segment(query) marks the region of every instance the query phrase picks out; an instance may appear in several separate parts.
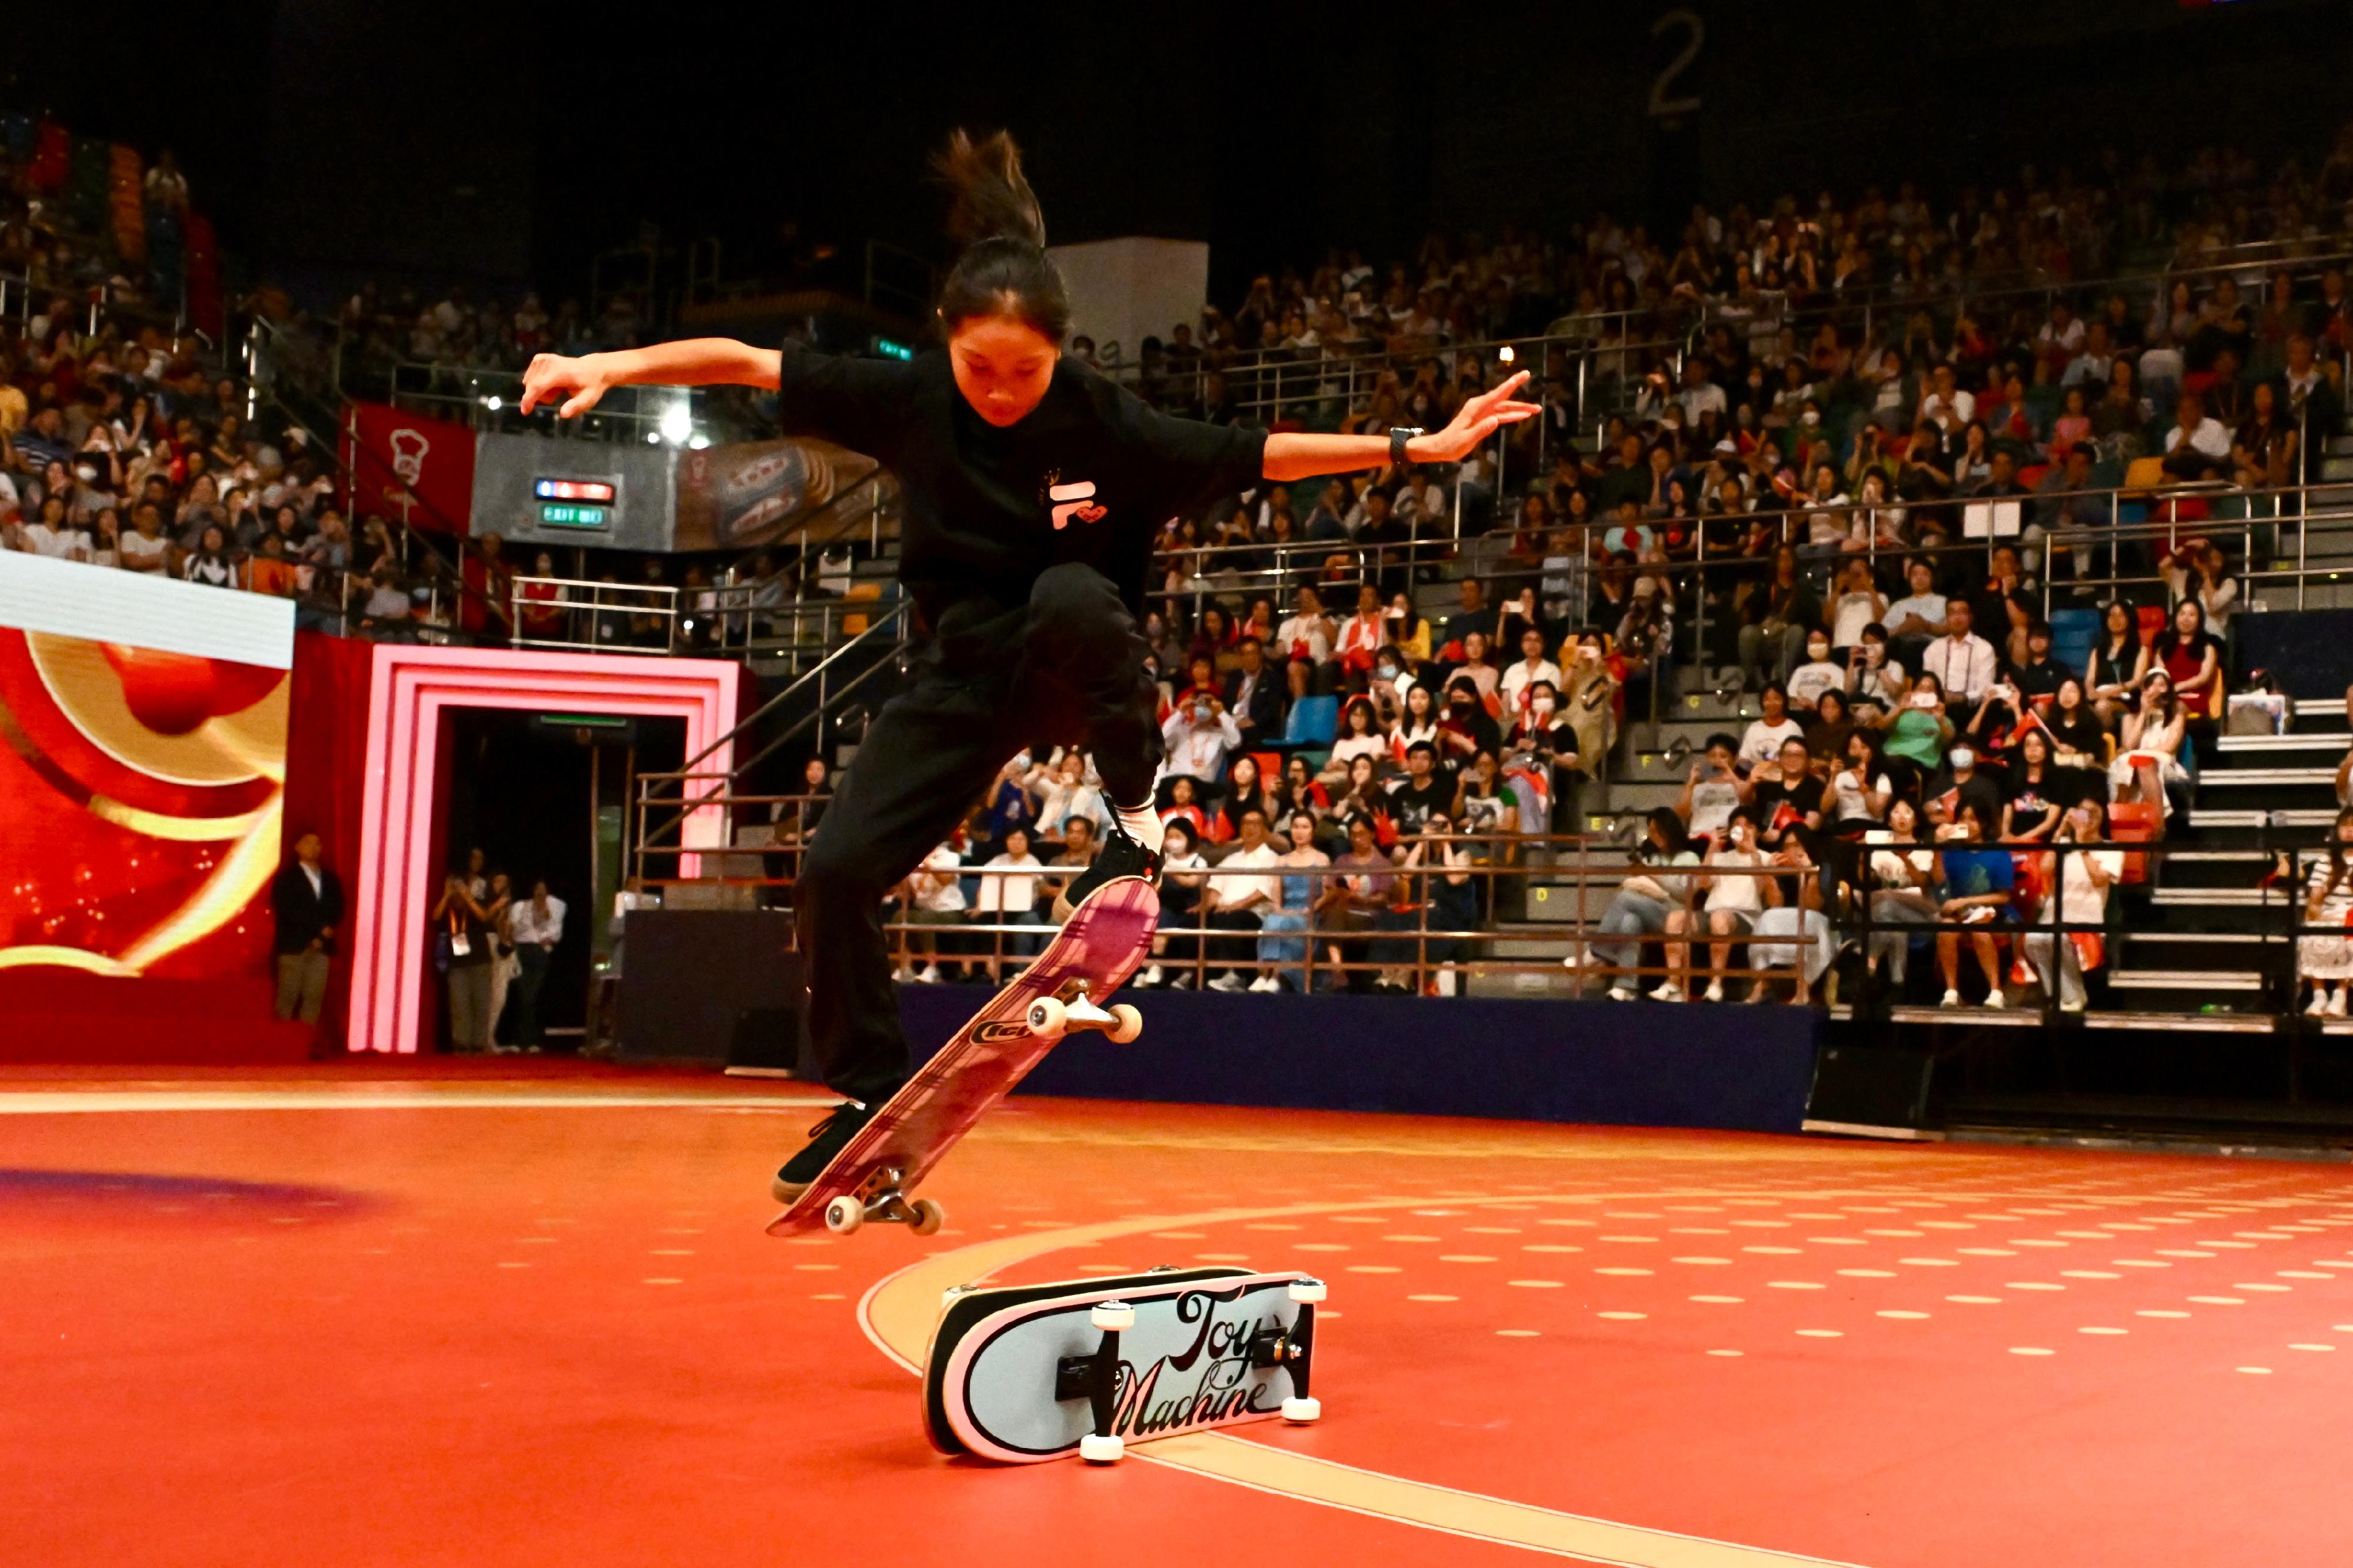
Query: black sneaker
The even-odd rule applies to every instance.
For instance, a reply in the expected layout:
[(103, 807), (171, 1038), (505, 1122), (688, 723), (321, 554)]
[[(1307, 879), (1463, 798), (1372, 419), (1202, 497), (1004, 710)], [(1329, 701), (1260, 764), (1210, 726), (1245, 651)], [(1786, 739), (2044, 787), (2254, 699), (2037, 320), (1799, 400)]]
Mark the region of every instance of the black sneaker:
[(1109, 881), (1123, 878), (1137, 878), (1156, 883), (1163, 866), (1162, 853), (1148, 849), (1130, 835), (1114, 819), (1105, 832), (1104, 840), (1093, 861), (1057, 896), (1052, 909), (1056, 921), (1066, 921), (1075, 908), (1091, 893)]
[(779, 1203), (790, 1204), (797, 1199), (817, 1179), (838, 1152), (864, 1127), (879, 1107), (879, 1102), (865, 1106), (844, 1101), (810, 1129), (809, 1142), (779, 1170), (772, 1184), (772, 1194)]

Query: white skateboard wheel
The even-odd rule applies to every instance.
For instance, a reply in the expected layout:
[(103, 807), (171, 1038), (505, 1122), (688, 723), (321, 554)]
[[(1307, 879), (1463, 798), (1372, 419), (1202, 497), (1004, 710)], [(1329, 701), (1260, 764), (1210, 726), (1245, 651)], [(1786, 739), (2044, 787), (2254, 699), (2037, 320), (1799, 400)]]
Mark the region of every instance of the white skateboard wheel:
[(1321, 1303), (1326, 1299), (1327, 1289), (1324, 1282), (1313, 1279), (1299, 1279), (1292, 1281), (1288, 1289), (1290, 1300), (1295, 1303)]
[(1282, 1405), (1282, 1415), (1286, 1421), (1302, 1424), (1314, 1422), (1320, 1417), (1320, 1401), (1313, 1397), (1293, 1396), (1284, 1399)]
[(1124, 1331), (1134, 1329), (1136, 1313), (1132, 1306), (1119, 1301), (1108, 1301), (1097, 1304), (1092, 1310), (1090, 1317), (1091, 1326), (1100, 1331)]
[(1106, 1032), (1113, 1043), (1126, 1044), (1134, 1041), (1140, 1035), (1143, 1020), (1139, 1010), (1131, 1004), (1116, 1004), (1109, 1010), (1113, 1022)]
[(1052, 997), (1039, 997), (1032, 1002), (1026, 1016), (1026, 1021), (1031, 1035), (1044, 1037), (1060, 1037), (1067, 1026), (1067, 1010), (1061, 1002)]
[(944, 1208), (935, 1201), (926, 1198), (918, 1198), (910, 1205), (911, 1218), (909, 1222), (911, 1232), (919, 1237), (927, 1237), (936, 1233), (941, 1227), (945, 1218)]
[(1090, 1433), (1082, 1436), (1079, 1447), (1080, 1456), (1083, 1461), (1095, 1464), (1110, 1464), (1117, 1461), (1124, 1456), (1124, 1438), (1117, 1435), (1101, 1435)]
[(827, 1228), (836, 1235), (847, 1236), (856, 1231), (863, 1222), (864, 1211), (861, 1202), (851, 1195), (836, 1196), (827, 1204), (824, 1215)]

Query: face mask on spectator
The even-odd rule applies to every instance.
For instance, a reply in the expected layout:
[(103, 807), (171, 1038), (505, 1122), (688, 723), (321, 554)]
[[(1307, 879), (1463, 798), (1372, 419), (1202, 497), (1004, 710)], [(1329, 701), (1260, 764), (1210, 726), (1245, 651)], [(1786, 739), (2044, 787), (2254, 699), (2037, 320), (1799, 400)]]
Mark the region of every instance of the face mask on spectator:
[(1825, 641), (1810, 641), (1807, 646), (1808, 656), (1812, 661), (1820, 662), (1827, 659), (1830, 650), (1829, 644)]
[(1950, 751), (1949, 759), (1955, 771), (1967, 771), (1972, 768), (1975, 759), (1973, 752), (1965, 746)]

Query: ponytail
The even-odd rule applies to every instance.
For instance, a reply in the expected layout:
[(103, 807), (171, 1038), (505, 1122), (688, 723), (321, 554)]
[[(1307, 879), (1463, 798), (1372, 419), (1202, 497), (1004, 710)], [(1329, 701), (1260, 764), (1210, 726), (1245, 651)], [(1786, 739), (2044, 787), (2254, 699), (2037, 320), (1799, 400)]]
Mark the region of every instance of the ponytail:
[(934, 171), (951, 192), (948, 233), (964, 247), (943, 286), (938, 309), (944, 331), (952, 333), (965, 319), (1010, 315), (1059, 345), (1069, 330), (1071, 310), (1063, 280), (1045, 251), (1045, 228), (1037, 199), (1022, 171), (1018, 151), (1008, 133), (999, 132), (976, 143), (959, 129), (933, 161)]

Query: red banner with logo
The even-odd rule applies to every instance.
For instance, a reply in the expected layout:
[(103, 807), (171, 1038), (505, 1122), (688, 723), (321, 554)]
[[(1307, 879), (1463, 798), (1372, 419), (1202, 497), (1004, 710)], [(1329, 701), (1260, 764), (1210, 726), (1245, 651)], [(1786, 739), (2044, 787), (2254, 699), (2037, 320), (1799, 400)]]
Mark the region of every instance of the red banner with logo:
[(475, 458), (475, 434), (463, 425), (417, 415), (383, 404), (358, 402), (347, 405), (343, 429), (343, 463), (353, 489), (349, 502), (354, 521), (373, 514), (421, 530), (463, 537), (468, 534)]

